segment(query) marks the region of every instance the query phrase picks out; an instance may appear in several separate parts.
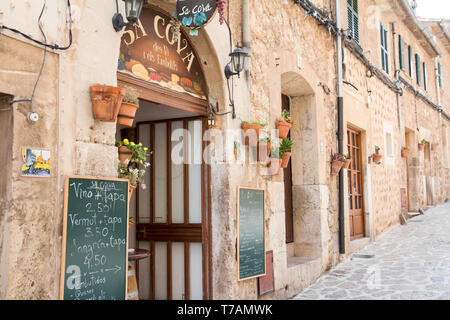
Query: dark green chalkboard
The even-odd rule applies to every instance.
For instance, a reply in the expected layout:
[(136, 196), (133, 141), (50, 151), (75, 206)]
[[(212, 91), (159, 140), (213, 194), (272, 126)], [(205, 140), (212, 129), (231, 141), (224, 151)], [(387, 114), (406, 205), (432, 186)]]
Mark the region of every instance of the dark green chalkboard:
[(242, 188), (238, 188), (238, 233), (237, 246), (238, 250), (237, 254), (238, 262), (238, 280), (245, 280), (265, 275), (266, 271), (265, 268), (266, 264), (265, 241), (264, 206), (264, 190), (260, 189)]
[(60, 298), (66, 300), (125, 300), (126, 296), (128, 251), (127, 247), (128, 217), (128, 180), (117, 179), (82, 177), (67, 177), (65, 188), (65, 203), (63, 236)]

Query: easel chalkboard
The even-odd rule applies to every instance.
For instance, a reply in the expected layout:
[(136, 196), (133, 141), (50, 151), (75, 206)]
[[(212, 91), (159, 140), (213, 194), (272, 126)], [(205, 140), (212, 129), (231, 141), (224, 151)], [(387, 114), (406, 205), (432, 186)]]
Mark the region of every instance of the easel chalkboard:
[(125, 300), (127, 291), (128, 229), (128, 180), (103, 178), (71, 176), (66, 178), (65, 187), (65, 199), (60, 290), (60, 299), (69, 300)]
[(238, 187), (237, 206), (238, 211), (237, 218), (237, 249), (238, 271), (238, 281), (255, 278), (266, 274), (265, 230), (264, 211), (264, 189), (248, 188)]

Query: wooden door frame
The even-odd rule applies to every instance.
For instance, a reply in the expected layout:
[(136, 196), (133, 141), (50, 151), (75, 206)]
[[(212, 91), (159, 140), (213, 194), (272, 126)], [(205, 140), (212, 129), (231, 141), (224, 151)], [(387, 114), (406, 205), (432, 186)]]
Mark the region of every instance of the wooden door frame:
[[(357, 160), (359, 163), (360, 188), (361, 190), (360, 194), (361, 200), (361, 208), (363, 220), (363, 235), (360, 237), (355, 237), (350, 234), (350, 241), (357, 240), (363, 238), (367, 236), (366, 224), (365, 209), (365, 204), (364, 181), (363, 173), (362, 150), (363, 152), (362, 143), (362, 131), (350, 125), (347, 125), (347, 151), (348, 149), (348, 141), (351, 141), (351, 137), (348, 136), (348, 131), (354, 132), (358, 136), (359, 146), (359, 156)], [(350, 207), (348, 212), (349, 218), (349, 228), (350, 226)], [(354, 166), (352, 162), (348, 170)], [(351, 181), (348, 181), (350, 188), (352, 185)], [(351, 173), (351, 179), (353, 179), (352, 176), (353, 176)]]
[[(139, 224), (139, 189), (136, 193), (136, 223), (137, 227), (136, 236), (137, 245), (141, 241), (150, 241), (151, 260), (150, 265), (150, 298), (155, 300), (155, 241), (167, 242), (167, 299), (172, 300), (172, 289), (171, 269), (172, 265), (171, 254), (171, 243), (178, 238), (184, 243), (185, 279), (185, 298), (190, 299), (189, 254), (189, 243), (202, 243), (202, 278), (203, 300), (212, 299), (212, 267), (211, 210), (211, 202), (210, 165), (206, 164), (203, 158), (203, 153), (207, 146), (206, 142), (202, 139), (201, 187), (202, 191), (202, 222), (198, 224), (189, 224), (189, 164), (184, 163), (184, 223), (172, 224), (171, 199), (171, 177), (171, 123), (182, 121), (184, 130), (188, 128), (189, 121), (202, 120), (202, 138), (207, 126), (207, 119), (201, 115), (192, 117), (140, 122), (136, 123), (138, 138), (139, 134), (139, 126), (144, 125), (150, 125), (150, 151), (155, 147), (155, 124), (162, 123), (167, 123), (167, 212), (167, 223), (155, 223), (155, 177), (154, 154), (151, 155), (151, 189), (150, 222), (145, 224)], [(184, 147), (185, 154), (189, 151)]]

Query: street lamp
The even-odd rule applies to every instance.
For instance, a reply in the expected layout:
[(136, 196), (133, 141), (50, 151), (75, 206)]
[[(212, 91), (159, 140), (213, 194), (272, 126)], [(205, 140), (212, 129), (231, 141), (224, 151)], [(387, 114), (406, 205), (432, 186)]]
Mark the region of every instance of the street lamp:
[(234, 75), (238, 75), (238, 78), (241, 71), (242, 72), (244, 68), (245, 58), (248, 57), (248, 53), (241, 48), (236, 48), (229, 55), (231, 58), (231, 62), (226, 65), (225, 70), (225, 75), (227, 79)]
[(116, 31), (117, 32), (121, 31), (123, 27), (130, 25), (137, 21), (139, 18), (143, 5), (147, 3), (147, 0), (123, 0), (125, 3), (125, 12), (128, 23), (125, 23), (122, 15), (118, 11), (118, 4), (116, 0), (116, 5), (117, 11), (114, 15), (112, 19), (113, 26)]

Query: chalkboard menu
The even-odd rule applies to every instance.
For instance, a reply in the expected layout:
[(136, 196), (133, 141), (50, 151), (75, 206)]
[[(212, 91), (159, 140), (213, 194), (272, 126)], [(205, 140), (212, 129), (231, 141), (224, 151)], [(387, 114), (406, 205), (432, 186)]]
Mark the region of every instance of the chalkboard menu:
[(78, 177), (67, 177), (65, 187), (65, 201), (62, 255), (60, 298), (66, 300), (125, 300), (126, 296), (128, 251), (127, 246), (128, 218), (128, 180), (118, 179)]
[(243, 280), (261, 276), (266, 274), (265, 265), (266, 254), (265, 251), (265, 234), (264, 211), (264, 189), (238, 188), (238, 230), (237, 249), (238, 269), (238, 279)]

